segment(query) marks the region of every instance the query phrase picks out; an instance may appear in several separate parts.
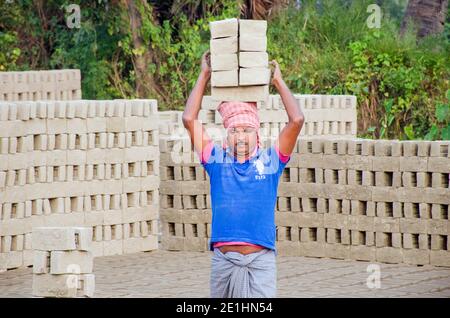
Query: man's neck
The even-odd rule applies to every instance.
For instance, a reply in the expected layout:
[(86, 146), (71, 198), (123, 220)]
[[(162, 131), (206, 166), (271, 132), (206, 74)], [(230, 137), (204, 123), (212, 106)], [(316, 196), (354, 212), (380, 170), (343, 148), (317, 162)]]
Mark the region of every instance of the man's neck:
[(251, 155), (246, 154), (244, 155), (234, 154), (234, 156), (239, 163), (242, 163), (248, 160), (256, 155), (258, 148), (259, 147), (255, 147)]
[(237, 161), (240, 163), (242, 163), (246, 161), (247, 159), (248, 161), (249, 156), (242, 156), (236, 155), (238, 156), (235, 156)]

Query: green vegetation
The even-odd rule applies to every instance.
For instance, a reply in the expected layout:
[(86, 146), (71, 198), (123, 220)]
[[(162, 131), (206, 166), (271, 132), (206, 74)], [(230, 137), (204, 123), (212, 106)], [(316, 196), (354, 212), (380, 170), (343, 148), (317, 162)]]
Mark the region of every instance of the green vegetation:
[[(445, 31), (441, 35), (417, 40), (412, 29), (399, 37), (400, 22), (403, 16), (404, 2), (383, 1), (381, 28), (368, 29), (366, 22), (369, 15), (366, 8), (374, 0), (325, 0), (321, 1), (303, 0), (300, 9), (291, 4), (270, 18), (268, 36), (270, 58), (278, 60), (287, 83), (295, 93), (310, 94), (355, 94), (358, 100), (358, 135), (362, 137), (398, 139), (450, 139), (450, 102), (449, 98), (450, 48), (450, 24), (446, 23)], [(161, 109), (182, 109), (186, 99), (197, 78), (200, 56), (209, 46), (209, 21), (239, 16), (240, 9), (237, 1), (196, 1), (202, 5), (183, 6), (183, 1), (170, 1), (175, 4), (171, 10), (162, 10), (159, 1), (135, 1), (142, 25), (136, 30), (131, 27), (131, 11), (121, 2), (100, 0), (94, 1), (45, 1), (41, 7), (31, 0), (0, 2), (0, 71), (14, 70), (66, 68), (81, 68), (83, 99), (157, 98)], [(81, 8), (81, 27), (69, 29), (66, 24), (66, 6), (77, 2)]]

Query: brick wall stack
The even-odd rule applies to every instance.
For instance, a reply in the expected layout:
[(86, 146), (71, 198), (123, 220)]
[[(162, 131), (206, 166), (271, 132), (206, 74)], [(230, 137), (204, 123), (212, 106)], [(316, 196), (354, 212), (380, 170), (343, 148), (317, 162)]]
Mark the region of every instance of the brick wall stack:
[(94, 256), (128, 253), (157, 249), (159, 192), (159, 149), (157, 104), (155, 100), (132, 100), (91, 101), (0, 102), (0, 269), (32, 265), (32, 228), (46, 226), (84, 226), (93, 228), (92, 249)]
[[(294, 94), (305, 116), (306, 120), (300, 134), (300, 138), (307, 138), (311, 137), (318, 138), (352, 138), (356, 137), (357, 124), (356, 101), (356, 97), (348, 95), (308, 95)], [(260, 133), (263, 139), (270, 140), (274, 140), (288, 121), (287, 115), (282, 101), (280, 95), (270, 95), (267, 101), (257, 103), (261, 126)], [(221, 116), (217, 110), (219, 103), (208, 96), (203, 99), (202, 108), (199, 114), (199, 118), (208, 128), (220, 131), (224, 134)]]
[(450, 159), (449, 154), (450, 142), (442, 142), (350, 139), (346, 140), (317, 140), (299, 140), (296, 152), (281, 178), (276, 216), (278, 246), (282, 254), (349, 259), (395, 263), (426, 264), (450, 266), (449, 238), (450, 226), (448, 213), (450, 202), (449, 175)]
[(209, 178), (200, 164), (197, 155), (192, 151), (190, 140), (187, 136), (171, 137), (160, 139), (160, 181), (160, 220), (162, 229), (161, 248), (167, 250), (205, 251), (207, 247), (207, 239), (210, 235), (211, 209), (209, 191)]
[[(299, 138), (355, 138), (357, 126), (356, 104), (356, 100), (355, 96), (343, 95), (307, 95), (295, 94), (306, 119)], [(279, 95), (270, 95), (266, 102), (258, 102), (257, 105), (261, 123), (260, 134), (262, 140), (267, 145), (274, 141), (287, 122), (287, 116), (281, 99)], [(199, 119), (211, 137), (218, 142), (226, 136), (221, 117), (217, 109), (219, 102), (214, 100), (211, 96), (204, 96), (199, 114)], [(182, 123), (182, 111), (161, 111), (160, 113), (159, 131), (161, 139), (174, 138), (174, 143), (181, 137), (187, 137), (188, 135)]]
[[(341, 112), (331, 112), (314, 104), (315, 97), (304, 96), (306, 121), (303, 135), (299, 139), (291, 160), (281, 177), (276, 209), (277, 245), (281, 255), (296, 255), (385, 262), (390, 263), (429, 264), (441, 266), (450, 266), (449, 216), (450, 194), (449, 183), (450, 161), (450, 142), (440, 141), (411, 141), (358, 139), (354, 133), (356, 129), (356, 116), (340, 105), (352, 105), (351, 97), (321, 96), (319, 105), (339, 105)], [(190, 145), (187, 135), (167, 136), (161, 145), (161, 222), (163, 229), (162, 248), (170, 250), (207, 250), (207, 241), (210, 236), (211, 211), (209, 181)], [(283, 110), (264, 112), (261, 103), (259, 109), (262, 119), (262, 125), (280, 122)], [(202, 106), (201, 118), (209, 123), (219, 117), (213, 106)], [(319, 119), (329, 123), (327, 132), (336, 133), (317, 137), (314, 135), (325, 131)], [(343, 124), (348, 117), (355, 119)]]
[(66, 69), (62, 70), (29, 71), (15, 72), (0, 72), (0, 101), (24, 101), (53, 100), (77, 100), (81, 99), (81, 81), (80, 70), (76, 69)]
[[(79, 70), (0, 73), (0, 123), (0, 270), (33, 265), (32, 230), (38, 227), (86, 227), (91, 229), (92, 256), (121, 254), (158, 249), (158, 237), (164, 250), (206, 251), (211, 233), (211, 212), (209, 179), (193, 150), (187, 131), (183, 128), (181, 111), (157, 112), (156, 100), (130, 100), (94, 101), (80, 100)], [(385, 262), (450, 266), (449, 217), (450, 193), (449, 184), (450, 162), (450, 141), (424, 141), (370, 140), (356, 138), (356, 98), (352, 96), (318, 95), (296, 95), (306, 120), (290, 162), (281, 177), (276, 208), (277, 245), (281, 255), (297, 255)], [(288, 120), (280, 96), (271, 94), (267, 100), (258, 102), (258, 110), (261, 120), (261, 135), (264, 147), (271, 145)], [(225, 136), (220, 116), (216, 110), (219, 103), (210, 96), (204, 96), (199, 117), (211, 137), (219, 144)]]

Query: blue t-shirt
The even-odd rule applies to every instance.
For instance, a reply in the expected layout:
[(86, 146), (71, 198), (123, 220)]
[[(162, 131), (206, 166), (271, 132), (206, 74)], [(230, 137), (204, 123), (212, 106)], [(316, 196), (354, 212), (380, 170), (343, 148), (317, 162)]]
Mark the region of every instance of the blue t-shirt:
[(290, 158), (286, 162), (282, 162), (274, 147), (266, 149), (259, 149), (255, 155), (241, 164), (236, 158), (225, 149), (215, 144), (207, 161), (202, 163), (210, 178), (211, 189), (212, 221), (211, 238), (209, 242), (209, 249), (213, 251), (213, 244), (217, 242), (229, 242), (233, 241), (244, 242), (260, 245), (276, 251), (276, 240), (275, 209), (279, 179), (283, 170)]

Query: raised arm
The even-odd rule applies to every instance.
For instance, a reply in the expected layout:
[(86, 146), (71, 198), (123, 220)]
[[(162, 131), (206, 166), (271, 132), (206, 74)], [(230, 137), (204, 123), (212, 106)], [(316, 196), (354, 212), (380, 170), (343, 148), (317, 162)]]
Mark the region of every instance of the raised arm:
[(271, 63), (274, 67), (272, 82), (281, 97), (288, 116), (288, 123), (281, 131), (278, 138), (278, 148), (281, 154), (286, 155), (290, 155), (292, 152), (296, 144), (297, 138), (300, 132), (304, 122), (304, 116), (297, 101), (282, 78), (281, 72), (278, 64), (274, 59)]
[(198, 120), (198, 114), (200, 110), (201, 104), (205, 89), (209, 81), (211, 75), (210, 60), (210, 53), (208, 51), (203, 54), (201, 64), (201, 71), (196, 83), (186, 103), (186, 106), (182, 116), (184, 127), (188, 130), (193, 146), (194, 144), (195, 149), (201, 156), (204, 148), (210, 141), (210, 139), (202, 125)]

